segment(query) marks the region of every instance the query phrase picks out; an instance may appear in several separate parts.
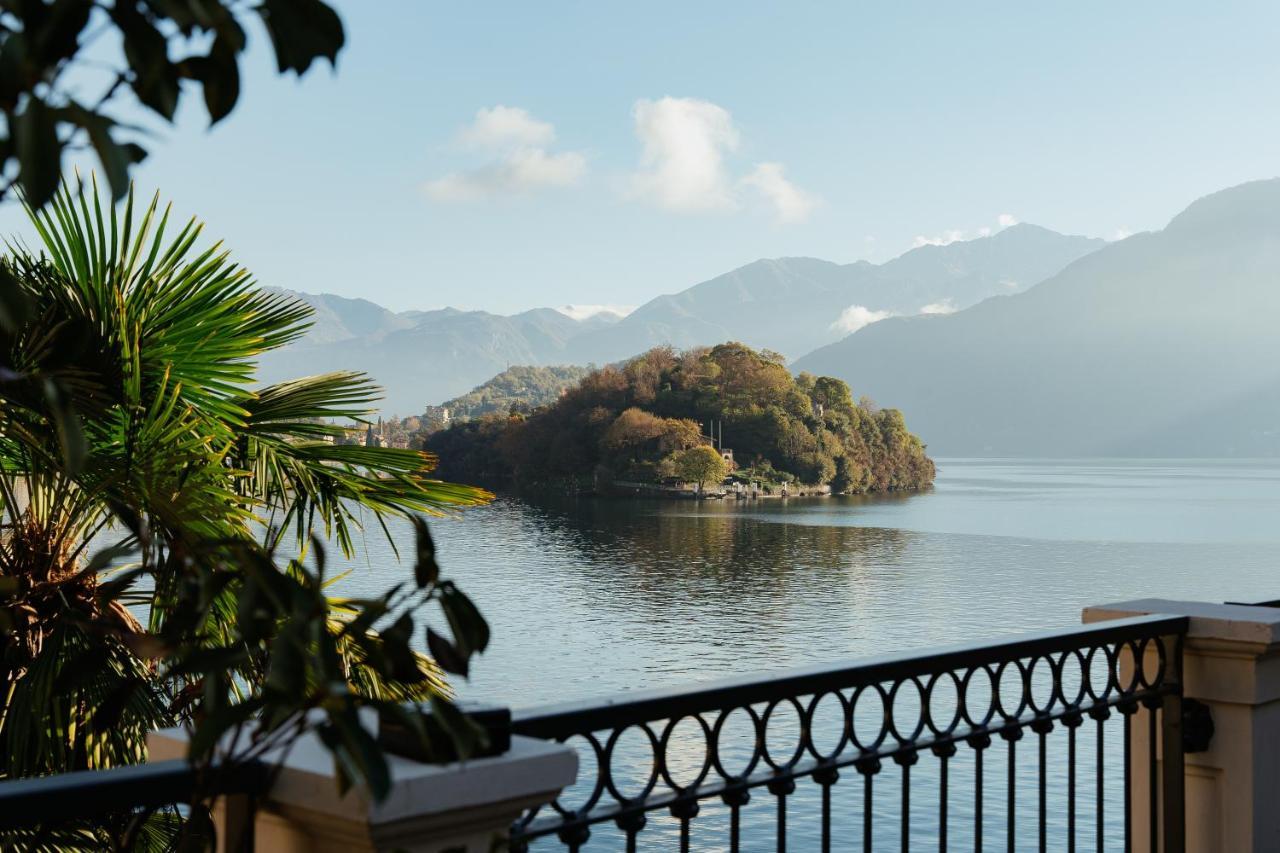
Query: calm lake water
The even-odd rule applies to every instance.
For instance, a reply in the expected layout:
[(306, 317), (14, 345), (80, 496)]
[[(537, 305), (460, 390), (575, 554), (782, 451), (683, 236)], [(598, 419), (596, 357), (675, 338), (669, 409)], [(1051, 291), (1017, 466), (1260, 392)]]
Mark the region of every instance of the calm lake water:
[[(932, 492), (885, 497), (689, 503), (612, 500), (521, 501), (509, 498), (433, 525), (443, 570), (475, 599), (494, 627), (494, 640), (461, 695), (519, 707), (965, 641), (1036, 629), (1077, 625), (1084, 605), (1144, 597), (1231, 600), (1280, 599), (1280, 464), (1273, 461), (1007, 461), (943, 459)], [(378, 592), (410, 570), (397, 565), (384, 541), (371, 535), (344, 586), (347, 591)], [(747, 850), (772, 848), (772, 805), (762, 792), (744, 827)], [(893, 766), (883, 773), (876, 839), (894, 845), (896, 790)], [(834, 790), (846, 801), (837, 827), (852, 833), (860, 809), (861, 781), (851, 771)], [(936, 802), (923, 793), (913, 800), (913, 847), (936, 832)], [(725, 849), (723, 823), (699, 818), (695, 849)], [(792, 818), (794, 849), (815, 849), (817, 821)], [(672, 849), (671, 828), (656, 820), (642, 837), (645, 849)], [(988, 793), (989, 844), (1000, 842), (1001, 790)], [(1025, 798), (1023, 838), (1034, 843), (1034, 799)], [(1028, 740), (1018, 774), (1032, 780), (1034, 747)], [(954, 760), (953, 779), (971, 778), (963, 753)], [(807, 782), (794, 800), (816, 802), (816, 785)], [(1119, 847), (1118, 828), (1108, 819), (1108, 839)], [(971, 842), (955, 823), (958, 850)], [(956, 801), (972, 799), (970, 789), (954, 788)], [(954, 803), (954, 820), (964, 820), (964, 802)], [(591, 846), (615, 850), (617, 837)], [(1004, 761), (993, 746), (990, 761)]]

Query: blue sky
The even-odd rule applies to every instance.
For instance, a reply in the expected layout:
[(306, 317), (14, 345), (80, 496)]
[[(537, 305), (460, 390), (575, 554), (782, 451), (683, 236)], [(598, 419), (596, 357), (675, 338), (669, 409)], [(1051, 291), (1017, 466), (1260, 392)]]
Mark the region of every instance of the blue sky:
[[(174, 128), (165, 128), (137, 177), (141, 190), (160, 188), (181, 212), (199, 214), (264, 284), (368, 298), (397, 309), (452, 306), (510, 312), (541, 305), (586, 304), (634, 305), (762, 257), (808, 255), (837, 261), (886, 260), (923, 239), (970, 237), (1012, 218), (1068, 232), (1108, 237), (1160, 227), (1191, 200), (1219, 188), (1279, 173), (1280, 4), (780, 3), (459, 3), (337, 2), (349, 35), (336, 75), (319, 68), (302, 80), (276, 78), (260, 32), (248, 57), (241, 106), (209, 132), (196, 92)], [(12, 207), (0, 212), (3, 232), (26, 231)]]

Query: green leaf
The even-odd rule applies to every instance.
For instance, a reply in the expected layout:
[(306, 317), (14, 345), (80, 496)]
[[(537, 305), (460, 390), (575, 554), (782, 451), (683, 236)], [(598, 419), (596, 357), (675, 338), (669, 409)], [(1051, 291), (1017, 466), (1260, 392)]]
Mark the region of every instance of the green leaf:
[(58, 137), (55, 111), (34, 95), (29, 99), (22, 112), (13, 117), (13, 132), (19, 164), (19, 181), (26, 203), (34, 209), (42, 208), (54, 195), (58, 187), (60, 179), (62, 144)]
[(301, 641), (297, 634), (299, 623), (293, 622), (285, 627), (272, 643), (270, 661), (265, 685), (277, 691), (283, 696), (300, 697), (306, 689), (306, 666)]
[(464, 760), (475, 754), (486, 742), (487, 738), (483, 729), (458, 709), (456, 705), (442, 697), (433, 696), (430, 701), (433, 716), (452, 741), (459, 757)]
[(178, 68), (168, 58), (168, 41), (162, 33), (139, 12), (135, 4), (128, 2), (117, 2), (110, 7), (110, 14), (123, 36), (125, 57), (132, 72), (130, 85), (141, 102), (167, 120), (172, 121), (180, 95)]
[(253, 697), (239, 703), (220, 708), (200, 719), (188, 745), (188, 760), (196, 762), (206, 759), (211, 753), (225, 733), (251, 719), (262, 707), (265, 701), (260, 697)]
[(86, 132), (107, 178), (113, 199), (122, 199), (129, 189), (128, 169), (145, 158), (147, 152), (135, 143), (123, 144), (116, 142), (111, 132), (116, 123), (108, 117), (93, 112), (73, 101), (63, 111), (62, 115)]
[(337, 55), (344, 45), (345, 37), (341, 19), (328, 4), (319, 0), (264, 0), (258, 8), (273, 43), (280, 73), (291, 70), (301, 75), (307, 71), (315, 59), (324, 58), (335, 66)]
[(240, 94), (240, 80), (237, 51), (226, 39), (217, 38), (206, 56), (189, 58), (182, 65), (183, 75), (201, 82), (211, 126), (218, 123), (234, 109)]
[(81, 420), (71, 404), (69, 395), (65, 393), (62, 385), (52, 379), (46, 379), (42, 384), (42, 389), (57, 436), (65, 465), (70, 473), (77, 473), (83, 468), (88, 451), (88, 447)]
[(490, 637), (490, 629), (487, 622), (470, 599), (453, 584), (449, 582), (440, 586), (440, 602), (460, 651), (466, 656), (486, 650)]
[(422, 589), (436, 582), (440, 574), (440, 570), (435, 558), (435, 547), (426, 522), (422, 517), (416, 515), (411, 518), (415, 527), (416, 543), (415, 579), (418, 588)]
[(430, 628), (426, 631), (428, 650), (432, 657), (441, 668), (448, 672), (468, 677), (468, 656), (461, 651), (445, 638)]
[(107, 695), (95, 708), (91, 724), (92, 730), (99, 733), (107, 732), (113, 728), (119, 723), (121, 716), (137, 691), (143, 686), (140, 680), (130, 678), (126, 680)]

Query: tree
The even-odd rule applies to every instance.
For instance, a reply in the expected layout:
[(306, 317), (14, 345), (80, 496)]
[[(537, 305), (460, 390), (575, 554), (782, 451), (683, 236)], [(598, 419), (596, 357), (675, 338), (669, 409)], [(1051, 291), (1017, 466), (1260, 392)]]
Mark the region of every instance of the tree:
[(675, 453), (673, 459), (673, 470), (676, 476), (683, 480), (696, 483), (704, 487), (722, 482), (729, 472), (728, 464), (715, 449), (707, 445), (701, 445)]
[[(62, 192), (41, 212), (28, 208), (44, 252), (15, 248), (0, 264), (0, 616), (0, 686), (7, 700), (0, 717), (0, 776), (12, 777), (126, 763), (140, 758), (142, 734), (160, 723), (216, 713), (222, 703), (254, 697), (241, 721), (292, 691), (292, 701), (322, 701), (307, 690), (293, 690), (313, 655), (329, 656), (316, 665), (343, 673), (342, 701), (425, 699), (441, 692), (439, 669), (424, 658), (410, 654), (403, 628), (374, 629), (403, 602), (395, 594), (377, 604), (329, 601), (312, 606), (323, 587), (323, 557), (311, 542), (321, 532), (350, 554), (364, 514), (377, 523), (486, 502), (487, 492), (433, 479), (434, 458), (424, 452), (336, 444), (344, 429), (331, 421), (365, 419), (379, 391), (363, 374), (333, 373), (253, 389), (255, 357), (303, 334), (310, 309), (285, 297), (260, 291), (218, 245), (197, 250), (201, 227), (194, 220), (176, 228), (154, 201), (139, 213), (130, 194), (121, 213), (85, 187)], [(89, 557), (91, 541), (115, 532), (122, 547)], [(428, 566), (418, 585), (426, 595), (445, 595)], [(458, 668), (458, 657), (436, 642), (440, 666)], [(318, 574), (301, 563), (309, 553), (320, 561)], [(131, 553), (137, 562), (122, 569), (117, 561)], [(464, 647), (481, 648), (478, 632)]]
[(814, 402), (819, 404), (827, 409), (848, 412), (854, 408), (851, 392), (848, 385), (843, 381), (835, 378), (823, 376), (814, 380), (811, 396)]
[[(116, 199), (127, 192), (130, 168), (147, 156), (139, 142), (146, 132), (121, 121), (121, 96), (127, 88), (146, 110), (172, 122), (188, 81), (200, 85), (211, 124), (215, 124), (232, 112), (241, 91), (239, 59), (247, 43), (247, 29), (259, 22), (273, 46), (278, 71), (304, 75), (318, 58), (334, 64), (346, 38), (339, 15), (323, 0), (261, 0), (253, 4), (227, 0), (114, 0), (109, 4), (87, 0), (31, 0), (4, 4), (0, 16), (0, 110), (6, 119), (0, 137), (0, 199), (17, 183), (28, 203), (38, 209), (54, 196), (60, 180), (63, 151), (92, 148)], [(92, 98), (83, 94), (97, 86)]]

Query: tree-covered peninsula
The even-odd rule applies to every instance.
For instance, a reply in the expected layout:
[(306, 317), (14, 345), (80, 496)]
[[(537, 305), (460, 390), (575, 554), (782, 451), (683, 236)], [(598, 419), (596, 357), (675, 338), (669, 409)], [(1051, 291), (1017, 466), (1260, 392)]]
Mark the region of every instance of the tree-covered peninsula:
[(529, 413), (495, 414), (455, 425), (428, 437), (425, 448), (439, 455), (441, 476), (502, 485), (583, 487), (614, 482), (651, 483), (704, 480), (715, 475), (693, 448), (711, 447), (727, 459), (731, 476), (768, 485), (792, 483), (830, 487), (833, 492), (857, 493), (920, 489), (932, 483), (935, 470), (920, 439), (909, 432), (899, 410), (877, 408), (867, 400), (856, 403), (843, 380), (802, 374), (793, 378), (778, 354), (728, 343), (678, 352), (668, 347), (655, 348), (622, 364), (594, 370), (552, 404)]

